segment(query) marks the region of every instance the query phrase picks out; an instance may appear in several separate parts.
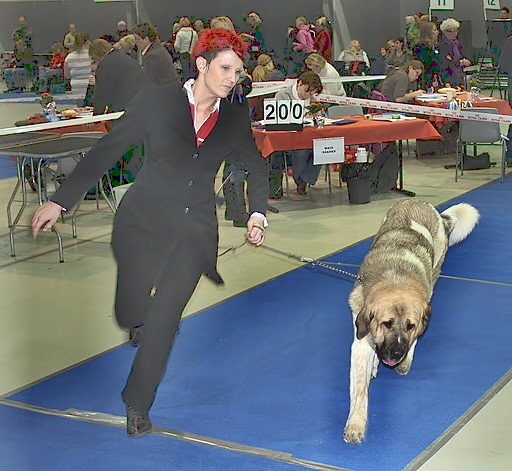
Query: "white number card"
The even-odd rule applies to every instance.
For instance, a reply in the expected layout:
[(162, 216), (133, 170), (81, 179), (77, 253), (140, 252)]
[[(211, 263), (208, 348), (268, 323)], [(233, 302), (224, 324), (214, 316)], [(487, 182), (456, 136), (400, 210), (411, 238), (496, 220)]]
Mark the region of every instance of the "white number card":
[(303, 122), (305, 107), (303, 100), (284, 100), (264, 99), (264, 120), (265, 124), (302, 124)]

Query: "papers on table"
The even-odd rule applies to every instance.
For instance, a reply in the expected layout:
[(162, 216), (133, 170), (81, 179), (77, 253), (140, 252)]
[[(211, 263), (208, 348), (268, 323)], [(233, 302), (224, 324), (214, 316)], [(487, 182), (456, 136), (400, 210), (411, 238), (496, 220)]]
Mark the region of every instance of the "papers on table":
[(429, 93), (416, 97), (418, 100), (426, 102), (437, 102), (446, 100), (446, 96), (445, 94), (437, 93), (432, 93), (428, 94)]
[(417, 117), (410, 116), (406, 116), (402, 114), (394, 113), (383, 113), (385, 114), (376, 115), (372, 115), (371, 119), (375, 120), (392, 121), (414, 120)]

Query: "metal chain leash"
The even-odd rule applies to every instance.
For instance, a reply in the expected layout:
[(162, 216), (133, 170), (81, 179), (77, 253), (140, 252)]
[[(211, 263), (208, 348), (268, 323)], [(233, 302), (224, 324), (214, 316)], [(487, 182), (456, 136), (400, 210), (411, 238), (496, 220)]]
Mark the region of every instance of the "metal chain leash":
[(301, 256), (302, 255), (297, 255), (266, 244), (263, 244), (261, 247), (273, 252), (286, 256), (302, 263), (307, 263), (312, 266), (316, 266), (342, 275), (360, 281), (359, 275), (343, 270), (334, 266), (335, 265), (341, 265), (341, 262), (324, 262), (319, 260)]
[[(334, 265), (348, 265), (341, 262), (325, 262), (284, 251), (284, 250), (271, 246), (265, 243), (260, 247), (279, 254), (305, 264), (309, 264), (313, 267), (316, 266), (356, 280), (361, 281), (361, 279), (359, 275), (338, 268)], [(244, 241), (243, 243), (235, 246), (233, 245), (229, 245), (219, 246), (219, 249), (224, 249), (224, 251), (218, 254), (218, 258), (232, 251), (233, 253), (237, 250), (245, 245), (248, 241)], [(358, 268), (357, 264), (352, 266)]]

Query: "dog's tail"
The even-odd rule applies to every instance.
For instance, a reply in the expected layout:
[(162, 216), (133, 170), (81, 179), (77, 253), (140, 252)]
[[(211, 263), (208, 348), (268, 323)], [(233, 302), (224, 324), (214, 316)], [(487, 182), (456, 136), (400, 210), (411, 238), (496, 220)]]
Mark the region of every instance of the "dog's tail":
[(441, 213), (448, 236), (448, 245), (451, 246), (456, 244), (462, 241), (471, 233), (478, 221), (480, 216), (476, 208), (466, 203), (461, 203), (450, 207)]

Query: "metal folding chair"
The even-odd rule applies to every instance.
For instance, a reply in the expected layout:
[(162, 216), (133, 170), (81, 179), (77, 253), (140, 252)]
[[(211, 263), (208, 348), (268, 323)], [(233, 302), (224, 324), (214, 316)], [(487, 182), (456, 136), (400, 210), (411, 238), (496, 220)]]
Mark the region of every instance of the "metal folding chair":
[[(457, 182), (459, 178), (459, 169), (460, 171), (460, 176), (463, 176), (463, 156), (467, 149), (467, 145), (473, 145), (476, 153), (477, 146), (482, 145), (500, 145), (502, 149), (501, 174), (501, 181), (503, 182), (505, 173), (506, 161), (506, 155), (508, 138), (500, 133), (500, 123), (465, 119), (461, 119), (459, 123), (459, 134), (456, 157), (455, 174), (455, 181)], [(480, 113), (499, 114), (496, 108), (480, 108), (474, 109), (461, 109), (461, 115), (468, 112), (477, 111)]]

